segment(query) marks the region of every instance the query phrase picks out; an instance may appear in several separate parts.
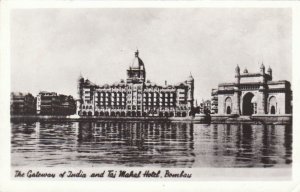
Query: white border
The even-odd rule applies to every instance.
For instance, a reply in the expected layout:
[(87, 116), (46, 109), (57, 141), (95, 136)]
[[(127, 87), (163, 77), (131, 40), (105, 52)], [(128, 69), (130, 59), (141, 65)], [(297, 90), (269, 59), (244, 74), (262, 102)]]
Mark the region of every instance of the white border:
[[(249, 1), (242, 2), (232, 1), (212, 1), (208, 2), (184, 1), (146, 1), (142, 2), (138, 1), (112, 1), (108, 2), (90, 1), (28, 1), (24, 2), (18, 1), (2, 1), (0, 5), (1, 6), (0, 25), (1, 34), (0, 73), (0, 191), (56, 191), (60, 190), (77, 191), (157, 191), (254, 191), (300, 191), (299, 183), (300, 179), (300, 144), (299, 140), (300, 132), (297, 125), (300, 125), (299, 114), (299, 87), (300, 77), (299, 73), (300, 53), (300, 3), (295, 1), (290, 2), (274, 1), (265, 2)], [(182, 181), (176, 182), (163, 181), (147, 182), (137, 180), (137, 182), (116, 181), (26, 181), (12, 180), (10, 176), (10, 125), (9, 114), (10, 92), (10, 39), (9, 22), (10, 10), (14, 9), (49, 8), (137, 8), (141, 7), (158, 8), (184, 8), (197, 7), (244, 8), (257, 8), (261, 7), (278, 8), (293, 8), (293, 79), (292, 83), (293, 87), (293, 164), (293, 176), (291, 181), (226, 181), (190, 181), (186, 182)]]

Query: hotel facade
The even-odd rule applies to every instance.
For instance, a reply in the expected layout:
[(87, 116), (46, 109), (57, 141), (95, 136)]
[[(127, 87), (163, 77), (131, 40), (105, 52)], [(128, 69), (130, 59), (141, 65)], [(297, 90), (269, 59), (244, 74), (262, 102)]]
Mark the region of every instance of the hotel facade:
[(153, 116), (168, 117), (185, 117), (190, 115), (193, 108), (194, 98), (194, 79), (191, 75), (184, 81), (175, 85), (168, 85), (166, 82), (165, 85), (158, 85), (147, 80), (146, 79), (146, 71), (144, 63), (139, 56), (139, 52), (136, 50), (133, 64), (127, 69), (127, 77), (126, 81), (122, 80), (120, 82), (109, 85), (107, 84), (101, 85), (97, 85), (82, 77), (79, 78), (78, 83), (78, 88), (77, 113), (80, 116), (118, 116), (141, 117)]

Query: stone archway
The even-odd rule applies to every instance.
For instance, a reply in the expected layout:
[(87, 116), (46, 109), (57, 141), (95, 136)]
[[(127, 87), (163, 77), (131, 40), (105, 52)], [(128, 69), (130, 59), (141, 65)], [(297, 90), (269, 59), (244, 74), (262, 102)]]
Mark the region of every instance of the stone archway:
[(277, 101), (275, 96), (271, 96), (273, 97), (270, 97), (269, 102), (269, 114), (276, 114), (277, 105)]
[(271, 111), (270, 109), (271, 114), (275, 114), (276, 113), (275, 106), (271, 106)]
[(230, 106), (227, 106), (226, 113), (227, 114), (231, 114), (231, 110)]
[(249, 115), (249, 116), (253, 114), (254, 112), (254, 106), (252, 100), (254, 96), (254, 94), (250, 92), (249, 92), (245, 94), (243, 98), (243, 113), (241, 114), (245, 115)]
[(230, 97), (227, 97), (225, 100), (225, 113), (227, 114), (231, 114), (232, 112), (232, 101)]

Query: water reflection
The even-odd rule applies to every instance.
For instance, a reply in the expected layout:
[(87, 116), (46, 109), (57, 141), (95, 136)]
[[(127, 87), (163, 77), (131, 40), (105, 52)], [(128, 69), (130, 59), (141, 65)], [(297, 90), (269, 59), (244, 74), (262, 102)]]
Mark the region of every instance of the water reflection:
[(153, 122), (117, 122), (100, 121), (96, 122), (83, 122), (49, 123), (38, 122), (28, 123), (12, 123), (12, 136), (11, 140), (12, 146), (12, 166), (19, 166), (109, 166), (148, 166), (171, 167), (275, 167), (290, 166), (292, 159), (292, 129), (291, 125), (216, 124), (208, 125), (187, 123)]
[[(193, 142), (193, 124), (154, 123), (128, 122), (100, 122), (86, 123), (80, 122), (79, 126), (78, 143), (77, 152), (82, 154), (81, 159), (88, 162), (98, 164), (124, 164), (128, 166), (142, 166), (146, 164), (150, 165), (154, 164), (158, 164), (162, 166), (174, 166), (191, 167), (194, 161)], [(87, 153), (92, 153), (97, 155), (84, 155)], [(98, 154), (100, 151), (101, 155)]]

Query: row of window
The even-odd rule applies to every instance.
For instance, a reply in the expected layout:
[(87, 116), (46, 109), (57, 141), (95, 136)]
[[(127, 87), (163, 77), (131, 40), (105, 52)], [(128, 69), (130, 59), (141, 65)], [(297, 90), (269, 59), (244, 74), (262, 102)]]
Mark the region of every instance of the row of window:
[(97, 102), (95, 103), (101, 106), (107, 106), (122, 105), (126, 105), (126, 103), (124, 102), (109, 102), (111, 103), (107, 102)]
[[(166, 98), (174, 98), (175, 96), (175, 94), (173, 93), (155, 93), (145, 93), (143, 94), (144, 98), (161, 98), (159, 99)], [(101, 93), (95, 96), (103, 99), (112, 98), (124, 98), (126, 97), (125, 93), (121, 94), (121, 93)], [(141, 98), (142, 97), (142, 93), (138, 92), (138, 93), (136, 92), (132, 94), (132, 92), (128, 92), (127, 96), (128, 98), (135, 97)], [(88, 99), (92, 96), (90, 94), (86, 94), (83, 96), (87, 99)], [(186, 97), (185, 95), (180, 95), (180, 99), (182, 99)]]
[(120, 112), (119, 111), (110, 113), (106, 111), (107, 112), (99, 111), (101, 112), (96, 111), (94, 114), (90, 111), (88, 112), (85, 111), (81, 112), (83, 113), (79, 112), (79, 115), (88, 116), (129, 116), (133, 117), (140, 116), (153, 116), (154, 114), (158, 114), (158, 116), (163, 117), (163, 116), (167, 117), (171, 117), (175, 116), (180, 117), (186, 117), (187, 115), (187, 113), (185, 112), (167, 112), (151, 113), (147, 113), (145, 112), (141, 113), (140, 111), (134, 112), (136, 111), (128, 111), (125, 113), (124, 111)]

